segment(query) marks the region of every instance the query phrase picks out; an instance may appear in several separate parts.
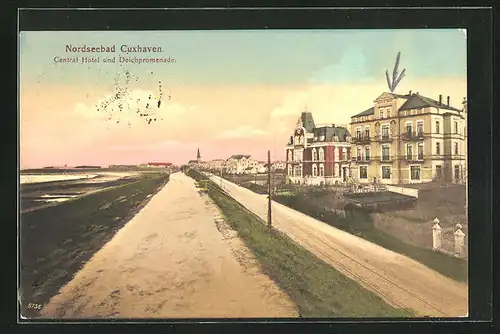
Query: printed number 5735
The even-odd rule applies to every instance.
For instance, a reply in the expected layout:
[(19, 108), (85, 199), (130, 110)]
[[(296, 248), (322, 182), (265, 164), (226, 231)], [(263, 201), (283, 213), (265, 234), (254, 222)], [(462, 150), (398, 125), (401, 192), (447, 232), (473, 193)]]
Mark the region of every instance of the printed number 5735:
[(42, 306), (41, 304), (29, 303), (28, 306), (28, 308), (33, 309), (40, 310)]

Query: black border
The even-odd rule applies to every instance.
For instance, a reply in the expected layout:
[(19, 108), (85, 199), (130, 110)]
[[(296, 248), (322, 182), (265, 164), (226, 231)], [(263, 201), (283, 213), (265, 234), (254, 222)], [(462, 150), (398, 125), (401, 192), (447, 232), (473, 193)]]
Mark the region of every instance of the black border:
[[(118, 10), (74, 10), (64, 9), (23, 10), (19, 12), (19, 25), (22, 30), (131, 30), (258, 29), (370, 29), (467, 28), (467, 53), (469, 116), (468, 126), (469, 178), (469, 242), (470, 246), (469, 265), (469, 318), (455, 319), (463, 324), (450, 323), (451, 319), (445, 319), (446, 324), (436, 323), (440, 319), (432, 319), (432, 324), (424, 319), (397, 320), (405, 325), (405, 331), (426, 328), (440, 327), (440, 332), (452, 329), (459, 332), (473, 332), (471, 320), (490, 321), (492, 316), (492, 289), (492, 215), (492, 106), (493, 92), (492, 77), (493, 10), (484, 7), (465, 9), (450, 8), (402, 9), (377, 8), (363, 9), (328, 8), (286, 9), (282, 8), (268, 9), (224, 9), (140, 10), (140, 21), (137, 10), (128, 11)], [(362, 329), (373, 331), (371, 319), (353, 319), (357, 324), (337, 324), (341, 319), (322, 319), (333, 323), (315, 324), (315, 330), (322, 329), (336, 332), (342, 328), (346, 333)], [(245, 324), (234, 324), (232, 320), (224, 324), (204, 324), (200, 329), (204, 331), (224, 327), (228, 330), (258, 330), (265, 324), (249, 322)], [(274, 332), (278, 326), (287, 331), (303, 331), (307, 325), (297, 323), (290, 324), (268, 324)], [(126, 324), (116, 324), (112, 328), (124, 333)], [(384, 330), (392, 325), (379, 323), (376, 328)], [(111, 329), (109, 325), (100, 325), (106, 332)], [(49, 324), (37, 324), (37, 328), (45, 328)], [(183, 328), (190, 326), (177, 323), (176, 327)], [(21, 327), (34, 327), (22, 323)], [(28, 323), (44, 322), (36, 320)], [(189, 318), (190, 323), (197, 321)], [(310, 319), (315, 322), (321, 319)], [(164, 322), (171, 325), (175, 322)]]

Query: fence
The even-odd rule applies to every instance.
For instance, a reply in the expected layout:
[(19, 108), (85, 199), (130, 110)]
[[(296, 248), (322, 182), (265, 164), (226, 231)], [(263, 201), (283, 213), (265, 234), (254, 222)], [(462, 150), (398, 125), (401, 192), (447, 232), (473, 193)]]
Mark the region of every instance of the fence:
[(413, 197), (418, 198), (419, 192), (419, 190), (417, 189), (408, 188), (395, 186), (387, 185), (386, 188), (389, 191), (397, 193), (404, 195)]

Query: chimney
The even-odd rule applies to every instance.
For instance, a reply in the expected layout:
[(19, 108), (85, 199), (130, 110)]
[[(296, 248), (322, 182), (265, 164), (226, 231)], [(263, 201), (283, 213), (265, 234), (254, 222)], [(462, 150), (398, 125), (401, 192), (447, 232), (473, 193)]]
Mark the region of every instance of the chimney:
[(442, 103), (442, 96), (440, 93), (439, 98), (439, 105), (443, 104)]
[(410, 91), (409, 89), (409, 94), (407, 95), (411, 95), (412, 93), (411, 89)]
[(447, 96), (447, 106), (451, 105), (450, 104), (450, 96)]

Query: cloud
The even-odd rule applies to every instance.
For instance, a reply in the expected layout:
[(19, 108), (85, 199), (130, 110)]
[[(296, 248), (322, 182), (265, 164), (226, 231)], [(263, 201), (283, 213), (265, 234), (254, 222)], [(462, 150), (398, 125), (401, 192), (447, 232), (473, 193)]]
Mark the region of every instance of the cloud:
[(220, 133), (217, 137), (218, 138), (230, 139), (241, 138), (251, 138), (264, 135), (268, 133), (267, 132), (262, 130), (253, 128), (249, 126), (240, 126), (240, 127), (233, 129), (224, 131)]

